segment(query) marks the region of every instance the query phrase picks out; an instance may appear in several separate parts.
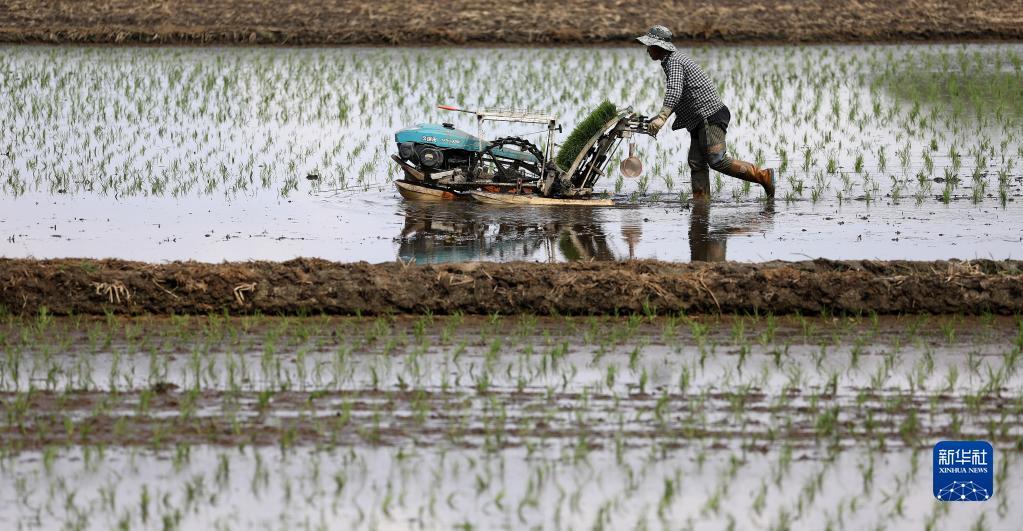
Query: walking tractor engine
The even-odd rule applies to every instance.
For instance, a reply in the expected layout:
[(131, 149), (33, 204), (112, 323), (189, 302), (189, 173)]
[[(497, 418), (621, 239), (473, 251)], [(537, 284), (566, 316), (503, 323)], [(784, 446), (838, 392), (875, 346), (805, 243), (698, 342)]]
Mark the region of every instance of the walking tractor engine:
[[(454, 128), (453, 123), (423, 124), (398, 131), (395, 136), (397, 154), (391, 157), (403, 170), (404, 178), (396, 181), (399, 194), (408, 199), (472, 199), (488, 203), (548, 204), (613, 204), (609, 198), (593, 198), (593, 184), (603, 175), (611, 157), (624, 139), (633, 139), (636, 133), (648, 134), (648, 118), (633, 113), (631, 108), (619, 109), (606, 100), (571, 132), (555, 153), (555, 132), (562, 132), (557, 117), (542, 113), (512, 110), (467, 110), (449, 106), (438, 106), (442, 109), (476, 115), (477, 135)], [(489, 140), (483, 139), (483, 125), (487, 121), (537, 124), (546, 128), (536, 133), (545, 135), (539, 146), (523, 136), (510, 136)], [(642, 165), (630, 145), (630, 156), (622, 162), (621, 171), (625, 176), (634, 177), (642, 173)]]

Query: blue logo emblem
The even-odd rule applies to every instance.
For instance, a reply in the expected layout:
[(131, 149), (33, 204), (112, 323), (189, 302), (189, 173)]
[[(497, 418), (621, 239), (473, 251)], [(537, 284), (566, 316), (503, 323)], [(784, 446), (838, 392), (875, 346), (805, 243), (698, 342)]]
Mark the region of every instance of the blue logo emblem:
[(993, 495), (994, 450), (990, 443), (983, 441), (940, 441), (933, 448), (933, 494), (939, 501), (986, 501)]

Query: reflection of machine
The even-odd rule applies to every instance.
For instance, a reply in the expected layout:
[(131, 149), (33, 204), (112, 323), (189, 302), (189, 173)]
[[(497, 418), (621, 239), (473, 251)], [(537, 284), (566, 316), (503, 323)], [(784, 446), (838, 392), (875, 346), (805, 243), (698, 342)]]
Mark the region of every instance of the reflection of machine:
[(500, 261), (536, 259), (545, 260), (614, 260), (615, 256), (600, 222), (595, 218), (591, 209), (564, 209), (546, 212), (547, 218), (538, 218), (532, 210), (495, 208), (469, 203), (417, 203), (405, 203), (405, 224), (398, 239), (399, 255), (403, 260), (414, 260), (419, 263), (441, 263), (483, 259)]
[[(646, 133), (647, 120), (628, 109), (620, 110), (606, 102), (568, 137), (566, 145), (571, 146), (572, 157), (564, 157), (564, 148), (555, 161), (554, 154), (554, 133), (561, 130), (555, 116), (539, 113), (502, 110), (468, 111), (447, 106), (441, 109), (472, 113), (477, 117), (478, 135), (474, 136), (449, 124), (422, 124), (400, 131), (394, 136), (399, 152), (391, 157), (403, 170), (405, 178), (395, 182), (400, 194), (409, 199), (446, 199), (469, 198), (488, 203), (545, 204), (610, 204), (610, 200), (592, 198), (593, 184), (604, 174), (609, 159), (624, 138), (630, 138), (636, 133)], [(546, 138), (541, 147), (522, 137), (510, 136), (489, 141), (481, 138), (484, 121), (495, 121), (540, 124), (546, 127)], [(636, 157), (630, 155), (629, 162), (623, 169), (630, 175), (642, 169)]]
[[(404, 226), (396, 239), (401, 260), (422, 263), (440, 263), (482, 260), (494, 261), (537, 260), (544, 261), (611, 260), (649, 257), (666, 252), (655, 245), (636, 253), (647, 230), (653, 230), (654, 243), (666, 236), (673, 240), (679, 237), (673, 225), (662, 224), (658, 227), (645, 228), (644, 209), (613, 209), (565, 208), (557, 209), (505, 208), (465, 201), (443, 202), (410, 201), (401, 203), (400, 207), (404, 214)], [(708, 201), (693, 201), (689, 222), (689, 252), (692, 261), (722, 261), (726, 259), (727, 239), (740, 235), (765, 232), (771, 225), (774, 212), (774, 201), (767, 201), (762, 210), (723, 208), (713, 224)], [(608, 232), (605, 224), (620, 224), (620, 240)]]

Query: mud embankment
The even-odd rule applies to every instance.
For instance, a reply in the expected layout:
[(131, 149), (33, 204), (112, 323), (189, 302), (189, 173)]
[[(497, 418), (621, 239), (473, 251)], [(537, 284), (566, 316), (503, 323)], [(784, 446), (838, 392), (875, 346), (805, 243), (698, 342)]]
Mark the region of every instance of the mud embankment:
[(647, 261), (548, 264), (532, 263), (473, 263), (422, 266), (401, 264), (336, 263), (317, 259), (298, 259), (286, 262), (245, 262), (214, 264), (187, 262), (156, 264), (115, 260), (71, 259), (40, 260), (0, 259), (0, 304), (6, 312), (35, 315), (43, 308), (54, 314), (170, 314), (242, 313), (285, 314), (342, 314), (461, 313), (613, 314), (618, 312), (697, 313), (731, 312), (818, 313), (822, 311), (853, 313), (981, 313), (1014, 314), (1023, 312), (1023, 261), (830, 261), (747, 263), (678, 263)]
[(267, 0), (189, 0), (137, 2), (126, 0), (33, 1), (9, 0), (0, 4), (0, 42), (102, 43), (263, 44), (337, 45), (342, 44), (589, 44), (626, 42), (656, 23), (670, 26), (679, 41), (726, 42), (866, 42), (947, 39), (1023, 39), (1023, 2), (998, 0), (918, 0), (905, 2), (812, 0), (780, 0), (699, 2), (695, 0), (641, 2), (570, 0), (550, 4), (521, 0), (486, 0), (475, 2), (396, 1), (358, 2), (343, 0), (283, 3)]

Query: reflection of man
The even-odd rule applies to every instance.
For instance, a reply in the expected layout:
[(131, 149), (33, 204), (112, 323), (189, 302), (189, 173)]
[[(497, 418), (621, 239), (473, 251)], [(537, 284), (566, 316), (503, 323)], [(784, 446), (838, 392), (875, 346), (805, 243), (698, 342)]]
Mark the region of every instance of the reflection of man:
[(713, 230), (710, 227), (710, 202), (705, 200), (697, 200), (692, 202), (692, 209), (690, 221), (689, 238), (692, 261), (725, 261), (727, 240), (729, 236), (759, 230), (759, 226), (773, 217), (774, 211), (773, 200), (768, 200), (764, 206), (764, 210), (756, 215), (753, 219), (743, 221), (733, 226), (727, 226)]
[(650, 59), (660, 61), (666, 77), (666, 90), (662, 108), (649, 124), (649, 131), (655, 136), (665, 124), (670, 115), (675, 114), (672, 130), (684, 128), (689, 131), (691, 138), (688, 160), (692, 173), (693, 196), (703, 196), (709, 192), (709, 168), (733, 177), (762, 185), (767, 197), (773, 197), (775, 192), (774, 169), (759, 169), (753, 164), (729, 157), (726, 148), (726, 132), (731, 117), (729, 109), (721, 101), (716, 88), (698, 64), (671, 43), (672, 33), (665, 26), (653, 26), (646, 35), (636, 38), (646, 46)]
[(726, 257), (727, 234), (710, 234), (709, 229), (709, 201), (696, 200), (692, 202), (692, 209), (690, 223), (689, 238), (692, 261), (724, 261)]

